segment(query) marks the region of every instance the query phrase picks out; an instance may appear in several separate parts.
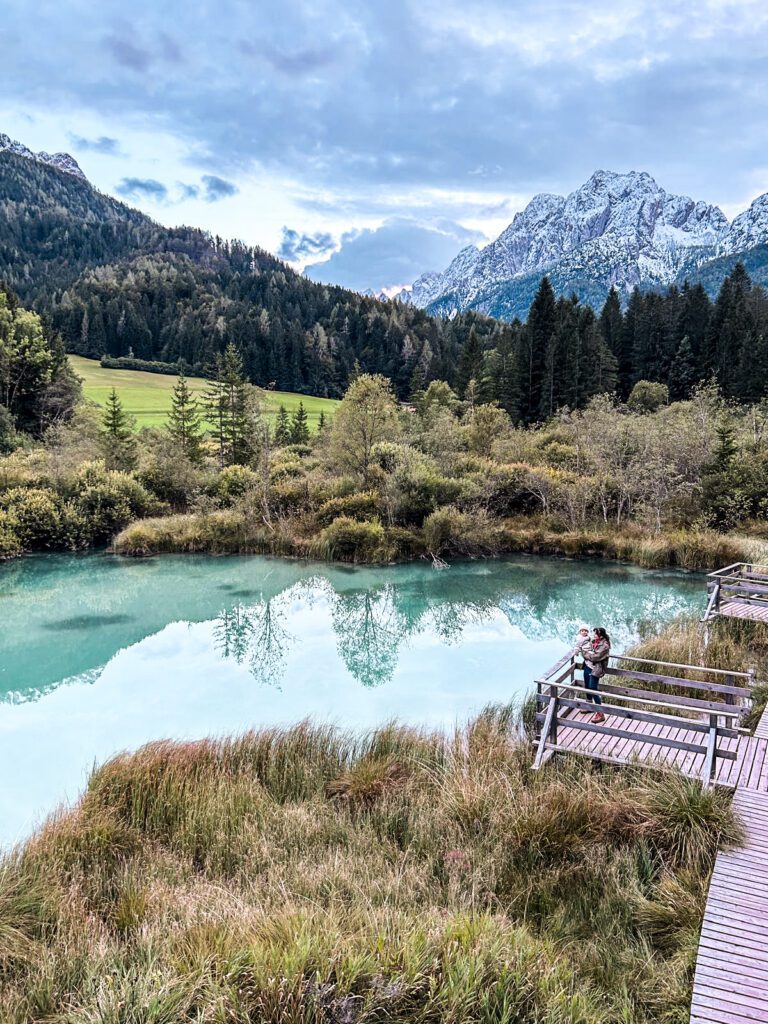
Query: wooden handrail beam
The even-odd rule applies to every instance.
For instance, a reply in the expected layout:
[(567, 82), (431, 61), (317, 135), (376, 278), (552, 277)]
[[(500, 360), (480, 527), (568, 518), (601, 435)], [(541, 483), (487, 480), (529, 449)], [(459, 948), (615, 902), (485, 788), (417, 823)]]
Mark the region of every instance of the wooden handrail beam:
[(737, 676), (746, 678), (749, 677), (749, 673), (740, 671), (719, 669), (705, 666), (700, 666), (678, 663), (672, 663), (634, 656), (624, 655), (610, 655), (613, 659), (617, 660), (637, 662), (647, 664), (651, 664), (673, 668), (677, 668), (711, 673), (721, 675)]

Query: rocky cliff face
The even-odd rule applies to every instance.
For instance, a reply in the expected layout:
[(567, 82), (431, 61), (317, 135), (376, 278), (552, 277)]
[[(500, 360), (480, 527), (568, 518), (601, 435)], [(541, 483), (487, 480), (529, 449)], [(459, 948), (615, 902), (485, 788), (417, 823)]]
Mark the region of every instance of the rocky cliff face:
[(496, 240), (481, 250), (471, 247), (462, 251), (444, 272), (424, 275), (398, 298), (448, 315), (472, 307), (493, 315), (520, 315), (515, 302), (528, 302), (532, 282), (547, 273), (564, 292), (572, 288), (588, 301), (605, 294), (612, 285), (626, 294), (636, 285), (643, 287), (663, 286), (712, 259), (768, 242), (768, 195), (761, 197), (731, 224), (717, 206), (665, 192), (650, 175), (638, 171), (625, 174), (597, 171), (584, 185), (566, 197), (546, 194), (536, 195)]

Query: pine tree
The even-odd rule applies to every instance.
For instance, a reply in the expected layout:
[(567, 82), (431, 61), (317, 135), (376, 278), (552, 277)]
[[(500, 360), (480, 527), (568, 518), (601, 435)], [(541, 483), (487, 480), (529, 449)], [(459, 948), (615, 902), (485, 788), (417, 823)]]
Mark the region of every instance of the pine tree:
[(133, 431), (134, 421), (124, 410), (120, 399), (114, 387), (107, 399), (103, 418), (102, 441), (107, 465), (109, 469), (130, 470), (136, 465), (136, 441)]
[(192, 463), (198, 465), (202, 462), (203, 456), (201, 429), (201, 422), (198, 403), (191, 393), (184, 373), (180, 372), (179, 377), (172, 394), (172, 406), (168, 422), (168, 432), (182, 454)]
[(678, 401), (688, 398), (693, 387), (696, 382), (696, 369), (693, 351), (687, 335), (682, 338), (679, 344), (669, 373), (669, 392), (671, 401)]
[(521, 410), (524, 420), (528, 422), (535, 420), (540, 413), (542, 402), (542, 383), (545, 371), (547, 352), (551, 349), (552, 337), (556, 328), (556, 305), (554, 291), (548, 277), (544, 276), (541, 282), (539, 288), (530, 308), (526, 328), (523, 333), (520, 369), (522, 381), (522, 397)]
[(290, 429), (290, 440), (292, 444), (308, 444), (310, 435), (309, 433), (307, 413), (301, 400), (292, 417)]
[(246, 464), (249, 460), (255, 444), (255, 429), (250, 408), (248, 385), (244, 379), (242, 359), (233, 344), (229, 342), (223, 354), (217, 354), (214, 378), (206, 391), (205, 400), (209, 418), (213, 425), (211, 434), (217, 444), (220, 468), (235, 464)]
[(288, 414), (285, 406), (281, 404), (278, 411), (275, 423), (274, 436), (274, 444), (277, 446), (283, 446), (290, 443), (290, 428)]
[(483, 348), (476, 329), (473, 324), (462, 350), (457, 377), (457, 387), (459, 392), (463, 397), (470, 380), (477, 380), (481, 378), (483, 370)]
[(318, 435), (322, 434), (326, 428), (326, 421), (325, 414), (323, 410), (321, 410), (319, 416), (317, 427), (317, 431)]

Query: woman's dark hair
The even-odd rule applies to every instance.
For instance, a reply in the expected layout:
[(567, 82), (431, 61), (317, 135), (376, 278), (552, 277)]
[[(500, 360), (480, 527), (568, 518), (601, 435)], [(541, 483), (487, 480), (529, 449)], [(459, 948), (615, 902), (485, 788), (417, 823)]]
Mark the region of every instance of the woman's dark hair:
[(594, 627), (594, 631), (602, 641), (603, 640), (610, 644), (610, 638), (606, 631), (603, 627)]

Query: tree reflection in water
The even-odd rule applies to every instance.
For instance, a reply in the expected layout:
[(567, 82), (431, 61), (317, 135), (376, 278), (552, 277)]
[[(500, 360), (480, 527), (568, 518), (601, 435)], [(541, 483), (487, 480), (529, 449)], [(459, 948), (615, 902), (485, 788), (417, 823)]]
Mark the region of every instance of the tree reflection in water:
[(591, 625), (605, 624), (613, 634), (617, 649), (637, 633), (638, 620), (667, 621), (688, 608), (689, 596), (666, 585), (654, 589), (620, 566), (603, 568), (600, 576), (589, 567), (572, 568), (564, 563), (543, 564), (531, 573), (521, 566), (505, 572), (503, 563), (493, 571), (478, 567), (464, 567), (464, 571), (351, 587), (320, 574), (296, 581), (276, 593), (265, 588), (254, 603), (235, 605), (219, 613), (214, 632), (215, 645), (222, 656), (248, 666), (256, 681), (279, 688), (285, 674), (289, 651), (296, 638), (285, 625), (299, 604), (305, 611), (315, 608), (329, 616), (339, 656), (349, 673), (359, 684), (370, 688), (392, 681), (402, 649), (412, 637), (428, 629), (444, 644), (459, 644), (468, 626), (486, 624), (499, 614), (524, 637), (555, 638), (568, 645), (582, 620)]
[(247, 661), (252, 675), (259, 683), (279, 688), (284, 677), (289, 647), (295, 638), (286, 627), (285, 622), (287, 617), (286, 604), (282, 596), (276, 599), (270, 599), (248, 606), (238, 605), (221, 613), (214, 627), (214, 644), (223, 657), (230, 658), (241, 664)]
[(394, 598), (394, 588), (389, 584), (376, 591), (366, 590), (334, 596), (331, 605), (331, 616), (339, 654), (353, 677), (364, 686), (371, 687), (390, 681), (396, 669), (401, 645), (413, 631), (413, 626), (397, 607)]

